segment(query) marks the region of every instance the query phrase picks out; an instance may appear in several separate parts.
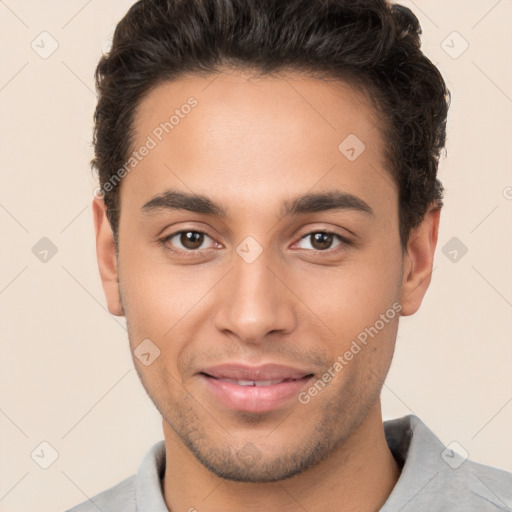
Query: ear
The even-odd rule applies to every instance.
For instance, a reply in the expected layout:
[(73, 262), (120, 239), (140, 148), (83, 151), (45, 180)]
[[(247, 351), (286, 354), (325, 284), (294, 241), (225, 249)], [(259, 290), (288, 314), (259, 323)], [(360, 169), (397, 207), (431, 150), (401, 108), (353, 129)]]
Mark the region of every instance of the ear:
[(96, 252), (100, 275), (107, 302), (109, 312), (114, 315), (119, 316), (124, 316), (123, 310), (120, 297), (119, 286), (117, 262), (115, 248), (113, 233), (106, 214), (106, 206), (103, 199), (95, 197), (92, 204), (95, 231), (96, 235)]
[(420, 225), (411, 232), (404, 257), (403, 262), (403, 271), (401, 300), (402, 308), (401, 315), (406, 316), (414, 314), (418, 310), (430, 284), (432, 271), (434, 254), (437, 242), (441, 208), (436, 206), (428, 211)]

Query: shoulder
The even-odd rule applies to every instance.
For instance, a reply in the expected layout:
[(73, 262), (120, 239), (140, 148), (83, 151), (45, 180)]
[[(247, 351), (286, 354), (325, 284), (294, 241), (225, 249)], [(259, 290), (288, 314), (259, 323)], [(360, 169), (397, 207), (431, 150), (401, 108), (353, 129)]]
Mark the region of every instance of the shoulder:
[(139, 510), (150, 510), (156, 512), (167, 512), (161, 486), (161, 480), (164, 474), (166, 462), (165, 457), (165, 442), (161, 440), (151, 446), (139, 466), (137, 474), (129, 477), (89, 499), (82, 502), (66, 512), (135, 512)]
[(469, 460), (464, 449), (459, 445), (459, 450), (451, 445), (445, 446), (419, 418), (413, 415), (385, 422), (384, 427), (388, 444), (395, 458), (403, 466), (401, 475), (382, 511), (403, 509), (403, 512), (428, 510), (430, 512), (455, 510), (460, 511), (472, 511), (477, 510), (480, 512), (506, 510), (512, 509), (512, 473)]
[(98, 512), (99, 509), (103, 512), (116, 512), (120, 510), (124, 512), (136, 512), (136, 500), (135, 496), (136, 484), (136, 476), (132, 475), (106, 490), (66, 511), (67, 512)]
[[(481, 504), (481, 510), (505, 510), (510, 511), (512, 504), (512, 473), (493, 467), (485, 465), (469, 460), (464, 460), (460, 467), (450, 469), (443, 472), (443, 480), (447, 481), (450, 488), (466, 494), (469, 497), (477, 504)], [(438, 482), (442, 486), (442, 482)]]

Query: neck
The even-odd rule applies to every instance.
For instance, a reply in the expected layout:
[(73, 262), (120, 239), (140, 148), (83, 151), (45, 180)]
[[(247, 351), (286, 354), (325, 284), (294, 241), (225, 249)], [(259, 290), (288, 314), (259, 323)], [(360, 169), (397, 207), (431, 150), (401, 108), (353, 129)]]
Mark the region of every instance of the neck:
[(204, 467), (183, 444), (167, 423), (163, 422), (166, 450), (166, 466), (163, 487), (166, 504), (170, 511), (235, 512), (242, 510), (249, 512), (264, 511), (295, 512), (299, 509), (315, 512), (330, 510), (361, 512), (377, 511), (382, 507), (400, 476), (400, 470), (388, 447), (383, 430), (380, 402), (378, 400), (363, 421), (350, 436), (325, 459), (315, 466), (291, 478), (276, 482), (264, 483), (247, 483), (230, 481), (219, 478)]

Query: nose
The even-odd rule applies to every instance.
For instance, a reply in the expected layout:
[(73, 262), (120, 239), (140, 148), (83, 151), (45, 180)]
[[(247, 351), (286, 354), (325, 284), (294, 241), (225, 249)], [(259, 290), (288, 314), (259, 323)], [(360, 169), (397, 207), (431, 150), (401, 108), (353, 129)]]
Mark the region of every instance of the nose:
[(287, 274), (283, 266), (272, 262), (269, 250), (264, 250), (260, 256), (254, 261), (248, 262), (238, 255), (234, 255), (234, 268), (227, 274), (221, 296), (218, 299), (215, 320), (215, 325), (218, 330), (224, 333), (230, 333), (239, 338), (241, 342), (256, 344), (265, 341), (270, 333), (288, 334), (294, 330), (297, 321), (296, 308), (293, 294), (287, 283)]

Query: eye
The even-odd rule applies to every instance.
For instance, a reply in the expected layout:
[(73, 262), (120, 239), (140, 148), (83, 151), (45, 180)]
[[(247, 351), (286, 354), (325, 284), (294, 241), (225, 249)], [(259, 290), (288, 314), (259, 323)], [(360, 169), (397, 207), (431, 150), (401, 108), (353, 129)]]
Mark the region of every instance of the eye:
[(205, 247), (201, 247), (205, 242), (206, 239), (213, 241), (206, 233), (194, 230), (183, 230), (169, 235), (159, 241), (166, 246), (168, 244), (178, 248), (176, 249), (170, 248), (171, 251), (180, 253), (196, 251), (197, 250), (206, 249)]
[(337, 241), (338, 243), (334, 247), (338, 247), (342, 245), (350, 245), (350, 242), (342, 236), (332, 232), (326, 231), (318, 231), (309, 233), (301, 238), (299, 244), (304, 241), (309, 241), (309, 247), (298, 247), (301, 248), (310, 249), (318, 251), (326, 251), (333, 248), (333, 242)]
[[(201, 251), (214, 248), (217, 244), (214, 240), (205, 233), (197, 230), (182, 230), (171, 234), (158, 241), (168, 250), (177, 254), (196, 254), (196, 251)], [(336, 233), (328, 231), (315, 231), (304, 235), (296, 245), (301, 249), (306, 249), (321, 252), (326, 252), (332, 249), (351, 245), (351, 242), (344, 237)], [(210, 246), (206, 245), (210, 239)]]

